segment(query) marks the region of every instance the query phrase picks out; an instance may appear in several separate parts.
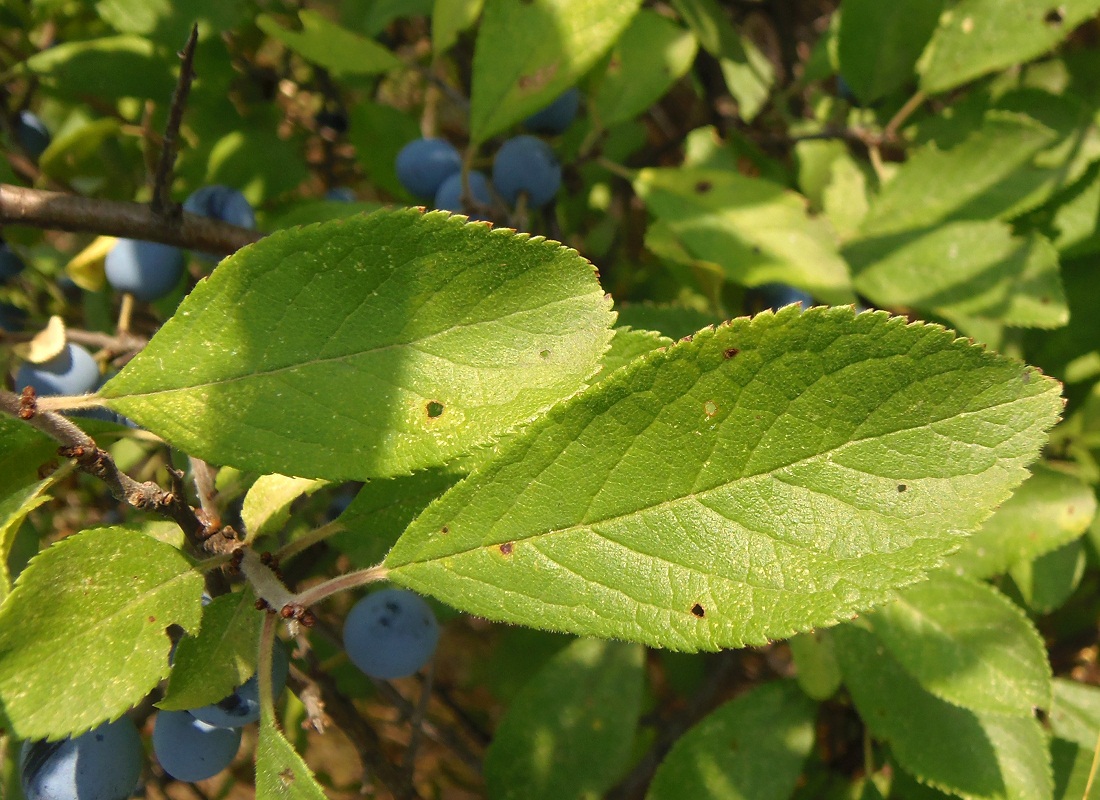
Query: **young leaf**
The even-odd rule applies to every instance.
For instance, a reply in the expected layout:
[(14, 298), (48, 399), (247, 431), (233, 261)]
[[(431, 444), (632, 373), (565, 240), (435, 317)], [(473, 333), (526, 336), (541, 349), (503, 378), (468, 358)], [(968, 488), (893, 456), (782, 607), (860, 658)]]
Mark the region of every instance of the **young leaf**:
[(1050, 717), (1050, 722), (1053, 733), (1060, 738), (1075, 742), (1083, 747), (1093, 749), (1100, 734), (1100, 691), (1097, 687), (1063, 678), (1055, 678), (1053, 682), (1053, 700)]
[(1021, 609), (990, 585), (941, 572), (930, 579), (900, 591), (897, 599), (868, 616), (875, 633), (894, 657), (930, 694), (974, 711), (1031, 717), (1035, 708), (1049, 708), (1051, 696), (1051, 670), (1042, 639)]
[(474, 143), (481, 143), (552, 102), (559, 94), (573, 85), (617, 40), (639, 7), (641, 0), (535, 0), (519, 3), (514, 0), (486, 0), (475, 48), (471, 91), (470, 136)]
[(0, 496), (5, 496), (38, 482), (38, 470), (41, 465), (57, 457), (57, 443), (41, 432), (18, 419), (6, 415), (0, 415), (0, 439), (3, 443), (3, 447), (0, 451)]
[(485, 0), (434, 0), (431, 16), (433, 51), (437, 54), (442, 54), (456, 43), (460, 34), (475, 24), (482, 10)]
[(1099, 0), (1069, 0), (1055, 4), (1048, 0), (962, 0), (940, 17), (939, 26), (921, 57), (918, 66), (923, 90), (930, 93), (944, 92), (988, 73), (1031, 60), (1046, 52), (1071, 33), (1080, 24), (1100, 11)]
[(485, 756), (485, 777), (489, 796), (499, 799), (545, 800), (602, 795), (626, 767), (641, 706), (644, 652), (638, 645), (582, 638), (555, 655), (519, 693), (500, 722)]
[(796, 677), (798, 684), (804, 693), (815, 700), (823, 701), (832, 697), (840, 686), (842, 680), (835, 654), (831, 635), (828, 630), (817, 630), (802, 633), (790, 638), (788, 642), (796, 669)]
[(301, 757), (284, 737), (273, 718), (267, 713), (261, 715), (256, 751), (256, 769), (255, 800), (327, 800), (326, 795)]
[(207, 461), (273, 473), (340, 480), (390, 476), (442, 463), (526, 421), (581, 388), (608, 345), (613, 317), (590, 263), (558, 244), (476, 224), (448, 214), (404, 209), (276, 233), (226, 260), (187, 297), (176, 313), (133, 361), (101, 390), (109, 405), (182, 449)]
[(1092, 488), (1077, 478), (1039, 463), (1032, 467), (1032, 474), (1020, 487), (982, 526), (979, 530), (965, 541), (959, 551), (947, 558), (947, 569), (982, 580), (1003, 573), (1018, 560), (1029, 561), (1080, 537), (1089, 526), (1096, 512), (1097, 502)]
[(1081, 539), (1077, 539), (1030, 561), (1024, 560), (1017, 561), (1010, 569), (1009, 573), (1028, 608), (1038, 613), (1046, 614), (1060, 607), (1078, 587), (1084, 574), (1086, 559), (1084, 545)]
[(261, 476), (246, 493), (241, 512), (241, 517), (250, 540), (266, 533), (277, 531), (288, 519), (290, 506), (296, 499), (304, 494), (310, 494), (325, 485), (324, 481), (273, 474)]
[(22, 738), (57, 738), (86, 731), (105, 720), (115, 718), (141, 700), (169, 671), (170, 641), (164, 630), (174, 623), (193, 633), (199, 628), (203, 579), (178, 549), (143, 534), (114, 527), (86, 530), (54, 544), (33, 559), (17, 580), (14, 590), (0, 608), (0, 703), (15, 732)]
[(21, 525), (29, 512), (50, 499), (45, 492), (54, 481), (52, 477), (20, 489), (0, 500), (0, 604), (6, 598), (12, 588), (8, 565), (8, 558), (13, 543)]
[(1093, 775), (1094, 746), (1082, 747), (1074, 743), (1057, 738), (1051, 738), (1051, 751), (1055, 785), (1054, 800), (1100, 800), (1100, 782), (1096, 782)]
[(728, 279), (750, 286), (779, 281), (801, 288), (824, 300), (840, 303), (852, 301), (847, 266), (837, 253), (835, 237), (827, 224), (807, 216), (805, 199), (769, 181), (745, 177), (733, 171), (706, 169), (641, 169), (633, 185), (653, 215), (668, 224), (691, 256), (722, 265)]
[(658, 768), (646, 798), (650, 800), (678, 800), (682, 798), (707, 798), (711, 800), (785, 800), (790, 797), (802, 772), (802, 766), (814, 743), (814, 723), (817, 707), (792, 681), (774, 681), (758, 687), (718, 708), (680, 738)]
[(948, 703), (927, 692), (886, 650), (874, 634), (857, 625), (845, 624), (834, 630), (838, 654), (846, 684), (865, 724), (875, 737), (888, 742), (899, 764), (925, 783), (960, 796), (984, 800), (1048, 800), (1053, 789), (1049, 755), (1045, 735), (1036, 718), (977, 713)]
[(120, 35), (77, 41), (63, 42), (35, 54), (20, 65), (43, 81), (44, 88), (67, 97), (94, 96), (108, 102), (124, 97), (151, 98), (170, 97), (173, 87), (172, 65), (167, 56), (169, 51), (159, 49), (149, 40), (133, 35)]
[(261, 617), (254, 607), (255, 597), (250, 590), (214, 598), (203, 610), (201, 629), (197, 636), (185, 636), (178, 642), (171, 674), (164, 698), (156, 704), (159, 708), (169, 710), (185, 710), (216, 702), (226, 697), (255, 673)]
[(605, 379), (614, 373), (619, 368), (628, 364), (637, 358), (656, 349), (671, 346), (674, 342), (669, 338), (654, 331), (633, 329), (626, 327), (617, 327), (610, 347), (601, 360), (602, 368), (596, 377), (596, 381)]
[(985, 351), (936, 326), (910, 323), (882, 312), (856, 314), (849, 308), (816, 308), (804, 313), (791, 305), (777, 313), (741, 318), (635, 361), (551, 412), (506, 443), (492, 460), (431, 505), (409, 528), (385, 560), (392, 580), (484, 617), (587, 635), (614, 637), (686, 650), (757, 645), (850, 616), (890, 597), (891, 590), (920, 579), (1019, 484), (1061, 406), (1058, 383), (1015, 361)]

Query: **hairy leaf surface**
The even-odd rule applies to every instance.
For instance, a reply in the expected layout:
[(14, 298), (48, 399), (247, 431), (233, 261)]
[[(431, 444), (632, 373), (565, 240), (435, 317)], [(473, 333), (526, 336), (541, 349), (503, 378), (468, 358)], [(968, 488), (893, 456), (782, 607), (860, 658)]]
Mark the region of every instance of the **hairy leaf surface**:
[(1019, 362), (986, 352), (938, 326), (911, 324), (882, 312), (855, 315), (850, 308), (789, 308), (738, 320), (637, 360), (551, 412), (508, 442), (491, 461), (439, 499), (416, 520), (386, 558), (393, 580), (482, 616), (554, 629), (613, 637), (688, 650), (758, 644), (850, 616), (889, 597), (893, 589), (919, 580), (1020, 483), (1061, 406), (1058, 384)]
[(178, 549), (144, 534), (122, 528), (98, 528), (73, 535), (49, 547), (29, 563), (0, 609), (0, 703), (20, 738), (55, 738), (83, 732), (105, 720), (115, 718), (141, 700), (169, 671), (170, 640), (164, 630), (173, 623), (193, 632), (199, 629), (203, 580)]
[(465, 222), (460, 216), (406, 209), (278, 232), (221, 263), (208, 280), (201, 282), (144, 350), (101, 390), (109, 405), (184, 450), (210, 462), (290, 475), (338, 480), (391, 476), (442, 463), (530, 419), (581, 388), (609, 343), (613, 317), (590, 263), (559, 244)]

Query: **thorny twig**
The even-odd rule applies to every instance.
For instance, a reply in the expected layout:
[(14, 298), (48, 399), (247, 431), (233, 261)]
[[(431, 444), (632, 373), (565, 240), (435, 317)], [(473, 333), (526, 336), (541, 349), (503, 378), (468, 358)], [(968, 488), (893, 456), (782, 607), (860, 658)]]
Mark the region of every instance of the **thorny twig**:
[(172, 217), (173, 204), (170, 196), (171, 182), (176, 156), (178, 136), (184, 110), (194, 76), (193, 62), (198, 33), (197, 25), (193, 25), (188, 39), (180, 56), (182, 61), (179, 78), (174, 91), (165, 131), (161, 153), (154, 180), (153, 194), (150, 204), (153, 213), (160, 216)]

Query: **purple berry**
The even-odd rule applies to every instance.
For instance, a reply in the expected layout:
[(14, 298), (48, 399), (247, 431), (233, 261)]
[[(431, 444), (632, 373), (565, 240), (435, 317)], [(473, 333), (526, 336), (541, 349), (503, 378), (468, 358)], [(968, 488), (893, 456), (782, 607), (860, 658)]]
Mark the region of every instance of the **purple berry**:
[(170, 293), (179, 282), (184, 269), (184, 257), (182, 251), (175, 247), (153, 242), (120, 238), (105, 258), (105, 272), (107, 281), (118, 291), (133, 294), (138, 300), (149, 301), (158, 299)]
[(42, 740), (24, 742), (20, 756), (20, 768), (23, 793), (27, 800), (127, 800), (136, 789), (141, 773), (143, 750), (140, 736), (134, 723), (126, 716), (114, 722), (105, 723), (82, 735), (53, 742)]
[[(450, 211), (457, 213), (468, 213), (474, 209), (466, 209), (462, 203), (462, 186), (461, 173), (456, 173), (445, 180), (435, 195), (434, 206), (438, 209)], [(475, 203), (487, 206), (492, 205), (492, 196), (487, 177), (479, 171), (471, 171), (468, 176), (471, 196)], [(486, 217), (471, 213), (471, 219), (478, 220), (486, 220)]]
[(366, 675), (380, 679), (394, 679), (412, 675), (428, 662), (435, 651), (439, 636), (439, 627), (433, 612), (424, 599), (409, 590), (390, 588), (367, 595), (354, 606), (344, 622), (344, 645), (350, 659)]
[(580, 101), (580, 91), (574, 87), (567, 90), (546, 107), (527, 118), (524, 122), (524, 126), (531, 131), (549, 134), (558, 134), (564, 131), (576, 117)]
[(35, 364), (27, 362), (20, 367), (15, 377), (15, 388), (19, 390), (26, 386), (32, 386), (36, 393), (41, 396), (58, 395), (79, 395), (93, 391), (98, 385), (100, 377), (99, 367), (90, 353), (79, 345), (68, 343), (60, 354), (46, 362)]
[(497, 153), (493, 163), (493, 183), (499, 193), (509, 204), (514, 205), (522, 192), (527, 194), (529, 204), (533, 207), (542, 207), (553, 199), (561, 185), (561, 167), (550, 147), (542, 140), (530, 135), (522, 135), (505, 141)]
[(183, 211), (219, 220), (242, 228), (256, 229), (255, 213), (251, 205), (240, 191), (224, 185), (209, 185), (201, 188), (192, 193), (183, 203)]
[(45, 125), (39, 117), (29, 110), (20, 111), (15, 127), (15, 136), (20, 146), (29, 154), (36, 159), (45, 151), (51, 142), (51, 135)]
[(396, 170), (397, 176), (403, 187), (413, 195), (422, 198), (434, 197), (446, 179), (461, 171), (462, 162), (460, 154), (448, 141), (436, 138), (422, 138), (408, 143), (401, 149), (396, 158)]

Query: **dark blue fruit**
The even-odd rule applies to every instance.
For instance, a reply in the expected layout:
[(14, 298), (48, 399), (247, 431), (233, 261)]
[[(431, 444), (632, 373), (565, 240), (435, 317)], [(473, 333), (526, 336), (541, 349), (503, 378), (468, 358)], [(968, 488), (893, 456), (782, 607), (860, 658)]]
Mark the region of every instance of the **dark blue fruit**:
[(216, 184), (200, 188), (191, 194), (183, 203), (183, 211), (215, 219), (240, 227), (250, 229), (256, 229), (255, 213), (251, 205), (241, 192), (228, 186)]
[(45, 125), (39, 117), (29, 110), (20, 111), (15, 127), (15, 136), (20, 146), (29, 154), (36, 159), (45, 151), (51, 142), (51, 135)]
[(176, 247), (153, 242), (120, 238), (105, 258), (105, 269), (106, 279), (115, 290), (133, 294), (138, 300), (149, 301), (158, 299), (170, 293), (178, 283), (184, 268), (184, 254)]
[(6, 242), (0, 242), (0, 281), (7, 281), (17, 276), (26, 267), (21, 258), (13, 251), (10, 248)]
[(530, 135), (522, 135), (505, 141), (494, 158), (492, 174), (493, 183), (497, 191), (510, 205), (514, 205), (521, 193), (527, 193), (529, 206), (542, 207), (553, 199), (561, 185), (561, 167), (551, 148), (542, 140)]
[(204, 723), (185, 711), (162, 711), (157, 714), (152, 739), (154, 754), (166, 773), (178, 780), (189, 782), (204, 780), (224, 770), (235, 759), (241, 740), (241, 728), (218, 727)]
[(808, 294), (800, 290), (785, 284), (771, 283), (749, 289), (745, 294), (746, 313), (755, 314), (770, 309), (774, 311), (791, 304), (798, 303), (804, 310), (814, 304), (814, 299)]
[(135, 725), (129, 718), (124, 717), (114, 722), (104, 723), (84, 735), (55, 742), (29, 740), (23, 744), (20, 756), (21, 783), (25, 800), (127, 800), (137, 787), (141, 772), (143, 753), (141, 739)]
[[(462, 199), (462, 186), (461, 173), (456, 173), (445, 180), (435, 195), (434, 204), (435, 208), (465, 214), (469, 213), (474, 209), (469, 209), (463, 206)], [(471, 171), (468, 176), (471, 197), (475, 203), (488, 207), (492, 205), (492, 197), (487, 177), (479, 171)], [(474, 213), (469, 216), (474, 220), (486, 220), (486, 217)]]
[[(260, 715), (258, 676), (254, 675), (231, 694), (219, 702), (198, 708), (189, 710), (190, 715), (212, 726), (226, 728), (238, 728), (258, 720)], [(289, 663), (285, 652), (281, 646), (277, 645), (273, 648), (272, 683), (275, 695), (280, 694), (285, 686), (289, 671)]]
[(524, 126), (531, 131), (549, 134), (557, 134), (563, 132), (572, 122), (575, 118), (579, 107), (580, 91), (574, 87), (567, 90), (549, 105), (527, 118), (524, 122)]
[(355, 193), (351, 188), (345, 187), (333, 187), (328, 190), (325, 195), (325, 199), (330, 201), (345, 202), (356, 202), (357, 198)]
[(397, 176), (403, 187), (415, 196), (423, 198), (434, 197), (446, 179), (459, 172), (462, 165), (460, 153), (448, 141), (436, 138), (422, 138), (408, 143), (399, 152), (396, 158), (396, 170)]
[(420, 596), (408, 590), (392, 588), (368, 594), (354, 606), (344, 622), (344, 645), (350, 659), (362, 672), (371, 677), (381, 679), (394, 679), (412, 675), (427, 663), (435, 652), (439, 636), (439, 625), (430, 607)]
[(41, 396), (58, 395), (78, 395), (91, 392), (97, 387), (100, 377), (99, 367), (90, 353), (79, 345), (67, 343), (61, 353), (48, 361), (37, 364), (26, 362), (18, 370), (15, 380), (15, 387), (17, 391), (26, 386), (32, 386), (36, 393)]

